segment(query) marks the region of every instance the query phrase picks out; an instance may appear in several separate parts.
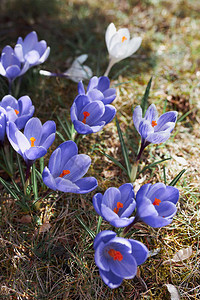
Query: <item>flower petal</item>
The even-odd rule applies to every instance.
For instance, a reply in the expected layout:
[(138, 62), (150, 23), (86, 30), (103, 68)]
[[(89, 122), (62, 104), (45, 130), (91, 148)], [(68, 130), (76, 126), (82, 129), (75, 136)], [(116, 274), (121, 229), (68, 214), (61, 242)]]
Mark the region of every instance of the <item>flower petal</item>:
[(142, 109), (139, 104), (134, 110), (133, 115), (133, 122), (135, 127), (138, 132), (139, 132), (139, 127), (140, 123), (142, 120)]
[(77, 154), (70, 158), (64, 166), (64, 170), (68, 170), (71, 172), (63, 177), (73, 182), (74, 182), (78, 180), (86, 174), (89, 168), (91, 163), (91, 159), (88, 155), (82, 154)]
[(75, 184), (79, 187), (79, 191), (78, 189), (77, 193), (82, 194), (88, 193), (94, 190), (98, 185), (96, 178), (92, 177), (86, 177), (82, 178), (76, 181)]
[(112, 289), (116, 288), (120, 286), (123, 280), (124, 279), (116, 275), (111, 271), (107, 272), (100, 269), (99, 268), (99, 272), (102, 279), (107, 286)]
[(142, 243), (138, 241), (131, 239), (129, 239), (130, 244), (131, 242), (132, 249), (132, 253), (136, 261), (137, 265), (140, 265), (145, 262), (148, 256), (149, 251), (148, 250), (146, 246)]
[(103, 195), (100, 193), (98, 193), (94, 195), (93, 198), (93, 205), (98, 215), (99, 214), (101, 217), (102, 215), (101, 210), (101, 206)]

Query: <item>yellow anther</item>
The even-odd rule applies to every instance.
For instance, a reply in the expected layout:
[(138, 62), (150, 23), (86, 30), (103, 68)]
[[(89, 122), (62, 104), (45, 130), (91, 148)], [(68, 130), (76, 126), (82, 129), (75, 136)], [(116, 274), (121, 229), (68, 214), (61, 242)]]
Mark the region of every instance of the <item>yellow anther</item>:
[(124, 36), (122, 38), (122, 43), (126, 40), (128, 39)]
[(31, 143), (31, 147), (34, 147), (34, 142), (37, 140), (33, 137), (30, 138)]

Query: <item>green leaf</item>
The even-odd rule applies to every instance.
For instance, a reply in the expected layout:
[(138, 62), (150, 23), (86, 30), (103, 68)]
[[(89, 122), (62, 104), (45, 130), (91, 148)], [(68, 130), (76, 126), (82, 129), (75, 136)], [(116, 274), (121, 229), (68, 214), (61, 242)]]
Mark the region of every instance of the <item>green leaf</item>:
[(122, 150), (122, 152), (125, 162), (127, 170), (128, 175), (130, 178), (131, 172), (131, 166), (128, 155), (128, 151), (124, 141), (122, 133), (117, 117), (116, 118), (115, 117), (116, 121), (116, 122), (118, 134)]
[(141, 101), (141, 106), (143, 114), (143, 118), (146, 111), (148, 104), (148, 99), (151, 86), (152, 81), (152, 77), (151, 77), (148, 83), (144, 94)]
[(93, 239), (94, 239), (96, 235), (95, 235), (94, 231), (93, 231), (89, 228), (87, 226), (79, 217), (75, 215), (75, 216), (80, 223), (86, 231), (91, 237)]
[(99, 151), (105, 156), (113, 162), (119, 167), (128, 175), (128, 173), (125, 167), (117, 160), (113, 157), (108, 154), (107, 154), (103, 151), (99, 149), (95, 149)]
[(194, 110), (189, 110), (191, 111), (186, 112), (184, 115), (177, 119), (177, 123), (182, 121)]
[(142, 173), (146, 170), (151, 168), (157, 165), (158, 164), (162, 163), (163, 162), (171, 159), (171, 157), (169, 158), (163, 159), (150, 164), (149, 165), (144, 167), (138, 174), (138, 175)]
[(0, 181), (7, 191), (7, 192), (11, 194), (13, 198), (19, 200), (19, 198), (15, 192), (14, 192), (12, 188), (13, 188), (13, 186), (5, 181), (4, 179), (0, 177)]
[(66, 127), (65, 125), (58, 115), (56, 116), (58, 120), (66, 135), (68, 139), (71, 139), (71, 133), (66, 124)]
[(102, 221), (103, 218), (100, 216), (99, 215), (97, 226), (96, 234), (98, 234), (100, 232), (100, 228)]
[(186, 169), (183, 169), (170, 183), (169, 185), (171, 186), (175, 186), (176, 184), (184, 173), (185, 173)]

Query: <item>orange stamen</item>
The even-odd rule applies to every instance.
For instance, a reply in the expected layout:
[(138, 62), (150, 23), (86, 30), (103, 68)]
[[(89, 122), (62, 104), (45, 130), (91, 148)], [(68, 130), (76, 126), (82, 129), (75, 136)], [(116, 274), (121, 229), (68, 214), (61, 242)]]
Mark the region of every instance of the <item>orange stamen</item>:
[(128, 39), (124, 36), (122, 38), (122, 43), (126, 40)]
[(14, 110), (17, 115), (19, 114), (19, 111), (16, 109)]
[(86, 118), (90, 116), (90, 113), (86, 111), (83, 112), (84, 118), (82, 121), (85, 125), (86, 123)]
[(152, 121), (152, 127), (156, 126), (157, 124), (157, 122), (156, 121)]
[(114, 211), (117, 215), (119, 211), (119, 208), (123, 208), (123, 204), (121, 202), (117, 202), (117, 208), (114, 208), (113, 212)]
[(108, 252), (109, 255), (115, 260), (121, 261), (123, 259), (123, 255), (119, 252), (121, 251), (117, 251), (113, 249), (110, 249)]
[(30, 138), (31, 143), (31, 147), (34, 147), (34, 142), (37, 140), (33, 137)]
[(60, 173), (59, 177), (63, 177), (68, 174), (70, 174), (70, 171), (68, 170), (63, 170), (61, 174)]
[(155, 202), (154, 200), (153, 205), (155, 205), (159, 206), (159, 205), (161, 202), (161, 200), (156, 198), (155, 197)]

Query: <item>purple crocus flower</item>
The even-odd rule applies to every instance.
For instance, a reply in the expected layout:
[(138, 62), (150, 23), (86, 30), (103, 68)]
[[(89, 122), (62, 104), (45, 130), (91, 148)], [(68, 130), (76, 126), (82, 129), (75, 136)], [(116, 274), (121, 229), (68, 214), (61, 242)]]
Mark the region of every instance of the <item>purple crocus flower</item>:
[(155, 184), (146, 184), (141, 187), (137, 193), (136, 197), (136, 201), (137, 209), (136, 218), (142, 221), (152, 227), (156, 228), (165, 226), (171, 223), (173, 217), (176, 213), (177, 209), (176, 204), (179, 198), (179, 193), (178, 189), (172, 186), (167, 186), (162, 183), (157, 183)]
[(14, 97), (10, 95), (5, 95), (0, 103), (0, 107), (2, 107), (6, 110), (7, 120), (7, 121), (12, 122), (14, 122), (19, 130), (21, 130), (25, 125), (28, 120), (33, 116), (34, 110), (35, 109), (29, 96), (23, 96), (18, 99), (18, 100), (14, 98)]
[(24, 41), (20, 36), (18, 39), (14, 49), (15, 54), (19, 60), (22, 64), (26, 64), (27, 61), (30, 67), (43, 63), (48, 57), (50, 52), (50, 47), (47, 47), (47, 44), (45, 40), (38, 41), (37, 33), (34, 31), (30, 33), (24, 38)]
[(99, 131), (107, 124), (112, 121), (116, 113), (116, 109), (111, 105), (105, 105), (102, 101), (98, 100), (98, 91), (93, 90), (93, 100), (87, 96), (85, 95), (78, 95), (75, 99), (73, 104), (72, 105), (70, 113), (71, 113), (71, 119), (74, 125), (75, 130), (79, 133), (82, 134), (87, 134), (94, 133)]
[(138, 241), (131, 239), (127, 239), (120, 237), (116, 237), (116, 232), (106, 230), (99, 233), (95, 238), (94, 242), (95, 256), (95, 260), (96, 264), (99, 268), (99, 272), (101, 277), (105, 283), (111, 288), (117, 288), (122, 283), (123, 279), (131, 279), (136, 275), (137, 271), (137, 266), (145, 262), (147, 258), (148, 254), (148, 250), (145, 245)]
[(3, 48), (0, 61), (0, 74), (8, 79), (10, 86), (13, 81), (14, 81), (16, 77), (18, 77), (22, 75), (27, 71), (29, 67), (29, 63), (28, 62), (24, 62), (26, 63), (22, 65), (20, 61), (15, 54), (13, 48), (8, 45)]
[(2, 107), (0, 107), (0, 145), (3, 144), (6, 130), (6, 112), (4, 108)]
[(82, 178), (88, 170), (91, 163), (91, 159), (88, 155), (82, 154), (78, 154), (78, 149), (76, 143), (72, 141), (66, 141), (59, 146), (52, 154), (49, 160), (48, 167), (45, 167), (42, 175), (44, 183), (51, 189), (65, 192), (69, 192), (81, 194), (87, 193), (93, 190), (97, 187), (97, 180), (93, 177), (86, 177)]
[(51, 145), (55, 139), (56, 125), (54, 121), (47, 121), (42, 125), (41, 121), (37, 118), (30, 118), (26, 124), (24, 130), (24, 134), (20, 131), (18, 129), (15, 123), (9, 121), (7, 128), (7, 135), (10, 142), (15, 151), (16, 151), (22, 156), (26, 163), (29, 168), (35, 160), (43, 156), (47, 153), (47, 150)]
[(93, 204), (96, 212), (112, 225), (116, 227), (124, 227), (130, 225), (134, 221), (134, 217), (128, 218), (133, 212), (136, 206), (136, 203), (134, 199), (134, 194), (133, 187), (131, 183), (126, 183), (118, 188), (112, 187), (107, 189), (103, 196), (101, 193), (95, 194), (93, 198)]
[(95, 76), (90, 79), (87, 89), (87, 92), (85, 93), (84, 85), (83, 85), (82, 81), (79, 82), (78, 87), (78, 91), (79, 95), (87, 95), (90, 100), (94, 100), (93, 99), (102, 101), (105, 105), (110, 103), (113, 102), (116, 97), (116, 91), (114, 88), (110, 88), (110, 81), (108, 77), (104, 76), (99, 77)]
[(175, 126), (175, 125), (177, 118), (177, 114), (179, 114), (175, 111), (170, 111), (165, 113), (159, 117), (158, 118), (158, 113), (154, 104), (151, 104), (147, 110), (143, 119), (142, 114), (142, 108), (138, 105), (135, 109), (133, 113), (133, 121), (136, 129), (141, 136), (141, 152), (147, 146), (151, 143), (157, 144), (165, 142), (170, 136), (171, 133)]

